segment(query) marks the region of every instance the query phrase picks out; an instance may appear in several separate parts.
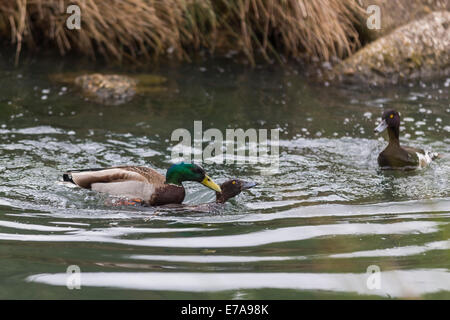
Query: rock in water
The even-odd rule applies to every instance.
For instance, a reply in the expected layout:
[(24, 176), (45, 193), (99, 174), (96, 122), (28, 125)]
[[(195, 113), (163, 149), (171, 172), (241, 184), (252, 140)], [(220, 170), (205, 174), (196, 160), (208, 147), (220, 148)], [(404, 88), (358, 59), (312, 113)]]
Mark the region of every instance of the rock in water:
[(342, 80), (346, 80), (369, 83), (374, 85), (393, 84), (410, 80), (431, 78), (441, 76), (448, 76), (450, 72), (450, 12), (446, 11), (432, 12), (423, 18), (405, 25), (369, 44), (336, 66), (327, 77), (331, 79), (338, 78)]
[(75, 84), (81, 88), (85, 96), (99, 103), (110, 105), (118, 105), (130, 101), (136, 93), (136, 81), (130, 77), (118, 75), (104, 75), (96, 73), (97, 74), (82, 75), (75, 78)]

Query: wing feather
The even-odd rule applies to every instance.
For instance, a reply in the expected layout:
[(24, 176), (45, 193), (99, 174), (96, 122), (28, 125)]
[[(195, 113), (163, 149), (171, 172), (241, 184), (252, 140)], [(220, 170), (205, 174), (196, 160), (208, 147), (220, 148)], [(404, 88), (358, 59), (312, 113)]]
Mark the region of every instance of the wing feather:
[(112, 167), (114, 168), (96, 169), (90, 169), (74, 171), (69, 171), (64, 174), (64, 180), (70, 181), (83, 188), (91, 188), (94, 183), (112, 183), (128, 181), (138, 181), (146, 184), (161, 185), (165, 183), (165, 177), (156, 171), (150, 168), (140, 167)]

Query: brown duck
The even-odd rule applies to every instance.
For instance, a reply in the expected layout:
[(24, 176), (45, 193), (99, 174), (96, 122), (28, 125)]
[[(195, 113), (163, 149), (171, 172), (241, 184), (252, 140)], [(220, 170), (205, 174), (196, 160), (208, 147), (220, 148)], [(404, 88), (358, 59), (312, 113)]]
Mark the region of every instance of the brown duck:
[(222, 191), (220, 192), (216, 192), (216, 198), (215, 202), (208, 203), (197, 205), (183, 206), (184, 210), (188, 209), (190, 211), (206, 212), (211, 213), (218, 212), (224, 208), (226, 202), (230, 199), (240, 194), (242, 191), (247, 190), (257, 185), (257, 183), (253, 182), (244, 181), (239, 179), (231, 179), (221, 184), (220, 187)]
[(374, 131), (380, 133), (387, 129), (389, 138), (388, 146), (378, 155), (378, 165), (383, 169), (394, 169), (411, 170), (429, 165), (434, 160), (440, 156), (436, 153), (428, 152), (421, 149), (403, 146), (400, 145), (399, 138), (400, 116), (398, 112), (394, 110), (387, 110), (382, 115), (381, 123), (376, 127)]

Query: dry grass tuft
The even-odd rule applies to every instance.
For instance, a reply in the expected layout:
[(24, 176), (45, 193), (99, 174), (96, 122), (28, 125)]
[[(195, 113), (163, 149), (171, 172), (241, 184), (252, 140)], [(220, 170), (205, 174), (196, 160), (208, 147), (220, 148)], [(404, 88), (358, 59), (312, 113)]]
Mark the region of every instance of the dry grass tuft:
[[(355, 27), (358, 17), (362, 11), (356, 0), (173, 0), (1, 0), (0, 5), (0, 36), (10, 40), (16, 47), (16, 63), (23, 47), (30, 49), (44, 47), (56, 47), (62, 55), (70, 51), (76, 51), (94, 58), (100, 56), (116, 61), (148, 61), (163, 56), (169, 56), (181, 60), (187, 60), (201, 49), (222, 53), (229, 50), (236, 50), (245, 54), (252, 64), (258, 54), (269, 60), (282, 54), (287, 57), (300, 58), (318, 58), (326, 61), (332, 56), (342, 57), (350, 54), (360, 45)], [(65, 10), (69, 4), (77, 4), (81, 9), (81, 30), (68, 30), (65, 25), (68, 15)]]

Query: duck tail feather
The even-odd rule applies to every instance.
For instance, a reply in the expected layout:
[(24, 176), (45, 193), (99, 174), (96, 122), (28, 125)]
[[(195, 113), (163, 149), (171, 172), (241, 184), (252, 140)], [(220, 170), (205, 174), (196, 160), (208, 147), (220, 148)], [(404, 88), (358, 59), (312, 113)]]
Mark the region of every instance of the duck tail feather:
[(63, 181), (68, 182), (75, 184), (78, 184), (76, 183), (75, 183), (72, 177), (72, 173), (88, 172), (92, 172), (105, 170), (105, 168), (90, 168), (88, 169), (82, 169), (70, 170), (66, 171), (63, 175)]
[(68, 173), (64, 173), (63, 176), (63, 181), (68, 182), (75, 184), (75, 183), (72, 178), (72, 174), (71, 176), (70, 172), (66, 172)]

